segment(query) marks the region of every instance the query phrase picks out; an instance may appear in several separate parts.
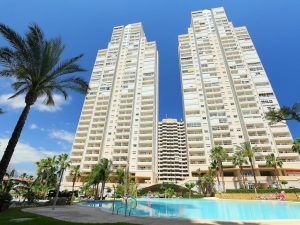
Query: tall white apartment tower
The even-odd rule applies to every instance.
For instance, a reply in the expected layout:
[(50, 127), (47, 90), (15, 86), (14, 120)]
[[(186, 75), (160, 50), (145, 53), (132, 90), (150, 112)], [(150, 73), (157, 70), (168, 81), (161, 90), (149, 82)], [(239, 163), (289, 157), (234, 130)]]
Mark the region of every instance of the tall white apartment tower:
[(246, 27), (236, 27), (229, 21), (223, 8), (215, 8), (211, 10), (204, 10), (192, 12), (191, 24), (186, 35), (179, 35), (179, 54), (181, 69), (181, 75), (185, 121), (186, 123), (188, 158), (190, 175), (195, 175), (198, 168), (206, 170), (210, 163), (210, 151), (213, 146), (222, 146), (228, 153), (230, 158), (224, 163), (225, 167), (232, 167), (232, 157), (237, 145), (247, 141), (251, 142), (252, 147), (258, 148), (255, 158), (255, 165), (258, 175), (266, 164), (265, 156), (271, 153), (278, 155), (284, 162), (284, 168), (299, 168), (299, 155), (291, 151), (292, 139), (288, 126), (283, 122), (271, 126), (265, 118), (265, 113), (270, 109), (278, 109), (279, 105), (265, 71)]
[(178, 122), (177, 119), (166, 118), (159, 122), (158, 127), (158, 181), (163, 182), (175, 182), (183, 180), (189, 176), (188, 170), (187, 159), (186, 139), (184, 122)]
[[(156, 181), (157, 161), (156, 163), (158, 110), (158, 54), (155, 42), (148, 42), (145, 36), (141, 22), (124, 26), (118, 26), (113, 28), (112, 36), (107, 48), (99, 50), (96, 59), (90, 82), (90, 90), (85, 99), (77, 129), (70, 157), (72, 166), (79, 165), (82, 173), (88, 175), (101, 158), (107, 158), (113, 161), (113, 169), (122, 168), (129, 168), (129, 170), (135, 177), (137, 182), (146, 183), (150, 183)], [(69, 186), (71, 179), (67, 174), (64, 186)]]

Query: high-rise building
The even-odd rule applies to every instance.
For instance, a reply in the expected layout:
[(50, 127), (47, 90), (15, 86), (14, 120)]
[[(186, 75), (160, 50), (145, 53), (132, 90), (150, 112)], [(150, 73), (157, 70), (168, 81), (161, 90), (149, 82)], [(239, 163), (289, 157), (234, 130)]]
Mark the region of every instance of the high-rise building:
[(183, 180), (189, 176), (188, 169), (187, 161), (187, 157), (185, 129), (184, 122), (179, 122), (175, 119), (167, 118), (159, 122), (158, 127), (158, 181), (163, 182), (175, 182)]
[[(236, 27), (229, 21), (223, 8), (215, 8), (211, 10), (194, 11), (191, 15), (191, 24), (186, 35), (179, 35), (179, 52), (184, 110), (187, 136), (188, 160), (190, 176), (196, 175), (198, 169), (206, 170), (210, 164), (210, 151), (213, 146), (222, 146), (229, 154), (228, 160), (223, 163), (226, 168), (233, 168), (232, 170), (227, 169), (225, 175), (229, 176), (235, 172), (232, 162), (232, 156), (237, 146), (244, 142), (250, 142), (252, 146), (256, 148), (255, 165), (257, 175), (270, 174), (270, 168), (267, 168), (265, 156), (271, 153), (279, 156), (284, 162), (284, 168), (299, 168), (299, 155), (291, 151), (292, 139), (288, 126), (284, 122), (271, 125), (265, 118), (265, 114), (271, 109), (278, 109), (279, 105), (272, 87), (246, 27)], [(248, 167), (247, 173), (251, 173)]]
[[(150, 183), (156, 181), (157, 161), (156, 163), (157, 149), (158, 97), (158, 53), (155, 42), (148, 42), (145, 36), (141, 22), (124, 26), (118, 26), (113, 28), (112, 36), (107, 48), (99, 50), (95, 62), (90, 81), (90, 90), (85, 99), (70, 156), (72, 166), (80, 165), (80, 169), (84, 176), (88, 175), (101, 158), (106, 158), (112, 160), (113, 165), (113, 169), (122, 168), (128, 168), (131, 174), (135, 176), (136, 181), (140, 183)], [(67, 173), (64, 184), (65, 188), (71, 185), (71, 178)]]

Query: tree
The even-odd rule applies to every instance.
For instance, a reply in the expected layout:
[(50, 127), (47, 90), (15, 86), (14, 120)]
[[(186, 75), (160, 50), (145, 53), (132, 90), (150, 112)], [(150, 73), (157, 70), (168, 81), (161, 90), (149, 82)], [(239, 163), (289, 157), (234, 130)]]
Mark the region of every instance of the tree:
[(222, 146), (214, 146), (211, 150), (211, 152), (210, 157), (212, 161), (216, 161), (216, 162), (221, 173), (221, 175), (223, 191), (225, 191), (225, 187), (224, 174), (223, 166), (222, 162), (228, 158), (228, 154), (227, 153)]
[(102, 165), (98, 164), (93, 167), (91, 172), (88, 178), (87, 179), (87, 186), (93, 186), (94, 188), (94, 198), (97, 199), (98, 199), (99, 187), (99, 185), (101, 181), (101, 166)]
[(255, 185), (255, 191), (257, 187), (257, 185), (258, 185), (254, 168), (254, 164), (255, 150), (251, 147), (251, 143), (249, 142), (245, 142), (243, 143), (239, 146), (237, 146), (237, 149), (242, 152), (245, 156), (246, 157), (247, 157), (249, 162), (250, 162), (251, 169), (253, 174)]
[(77, 165), (73, 167), (70, 172), (70, 176), (74, 177), (72, 179), (72, 192), (74, 192), (75, 183), (77, 180), (81, 175), (80, 169), (80, 165)]
[(49, 157), (41, 159), (36, 163), (37, 167), (37, 181), (41, 184), (40, 189), (42, 189), (44, 198), (45, 198), (49, 190), (55, 188), (55, 187), (57, 183), (57, 175), (58, 168), (56, 156), (52, 156), (54, 157)]
[(189, 183), (185, 183), (185, 187), (189, 190), (189, 198), (191, 198), (192, 189), (194, 188), (196, 184), (191, 182)]
[(289, 183), (288, 182), (287, 180), (282, 180), (280, 181), (283, 186), (284, 184), (285, 189), (287, 187), (285, 186)]
[(109, 178), (110, 174), (112, 171), (112, 161), (105, 158), (102, 158), (100, 161), (100, 177), (101, 185), (100, 198), (103, 199), (104, 189), (105, 191), (105, 185)]
[(121, 168), (118, 168), (116, 171), (116, 175), (117, 183), (120, 184), (124, 184), (125, 176), (125, 170)]
[(293, 143), (292, 149), (293, 151), (298, 153), (299, 155), (300, 153), (300, 138), (297, 138)]
[(266, 119), (270, 120), (271, 123), (277, 123), (283, 121), (293, 120), (299, 122), (300, 122), (300, 103), (296, 103), (291, 107), (282, 107), (281, 109), (277, 110), (275, 110), (273, 109), (266, 113)]
[(210, 165), (210, 169), (215, 172), (213, 173), (217, 179), (218, 184), (220, 187), (220, 183), (219, 176), (220, 172), (217, 161), (213, 160), (214, 161), (211, 161)]
[(168, 198), (172, 198), (173, 195), (174, 197), (175, 193), (175, 192), (173, 188), (170, 187), (166, 189), (165, 192), (165, 196)]
[(16, 91), (10, 98), (24, 95), (25, 106), (16, 124), (2, 158), (0, 164), (0, 184), (2, 181), (6, 170), (9, 164), (31, 108), (40, 97), (45, 97), (44, 103), (50, 106), (55, 104), (54, 93), (62, 94), (66, 100), (68, 96), (67, 90), (71, 90), (85, 94), (88, 89), (88, 83), (81, 78), (76, 76), (66, 76), (74, 73), (86, 71), (76, 63), (83, 56), (82, 54), (67, 60), (61, 62), (61, 58), (65, 48), (60, 38), (46, 39), (40, 27), (36, 24), (30, 25), (28, 30), (23, 37), (4, 24), (0, 24), (0, 33), (8, 42), (10, 46), (0, 48), (0, 64), (3, 68), (0, 72), (0, 76), (5, 77), (10, 77), (15, 78), (11, 87)]
[(279, 176), (279, 172), (278, 167), (280, 167), (280, 169), (283, 165), (283, 161), (278, 157), (276, 157), (274, 153), (272, 153), (266, 156), (266, 165), (270, 167), (273, 167), (274, 169), (274, 175), (276, 176), (278, 185), (278, 186), (282, 185), (280, 183)]
[(201, 191), (204, 196), (206, 196), (211, 195), (211, 194), (214, 190), (214, 173), (210, 168), (207, 173), (202, 176), (199, 175), (199, 177), (197, 183), (198, 186), (200, 191)]
[(81, 175), (80, 169), (80, 165), (77, 165), (75, 166), (71, 169), (70, 174), (73, 178), (72, 179), (72, 198), (70, 199), (73, 199), (74, 195), (74, 189), (75, 183), (77, 180)]
[(247, 160), (245, 155), (243, 151), (240, 150), (236, 151), (233, 155), (233, 163), (234, 165), (239, 167), (241, 176), (242, 178), (243, 183), (243, 187), (246, 188), (246, 184), (245, 177), (243, 171), (243, 166), (244, 164), (248, 164), (248, 160)]
[(59, 168), (59, 182), (57, 184), (56, 188), (55, 197), (53, 203), (52, 209), (54, 210), (55, 208), (58, 197), (59, 191), (61, 184), (64, 172), (70, 165), (70, 161), (68, 159), (68, 154), (63, 153), (59, 155), (57, 159), (57, 164)]

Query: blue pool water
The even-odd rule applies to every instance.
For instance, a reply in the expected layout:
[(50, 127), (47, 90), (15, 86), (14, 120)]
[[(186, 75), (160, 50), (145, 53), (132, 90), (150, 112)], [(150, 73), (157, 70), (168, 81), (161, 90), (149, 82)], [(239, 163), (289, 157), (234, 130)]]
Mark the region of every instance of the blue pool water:
[[(195, 200), (183, 199), (137, 199), (138, 203), (136, 209), (132, 210), (132, 215), (171, 218), (203, 219), (222, 220), (269, 220), (292, 219), (300, 219), (300, 204), (292, 202), (269, 201), (239, 200), (222, 200), (200, 199)], [(86, 202), (81, 205), (88, 206), (99, 207), (103, 210), (111, 212), (113, 203), (110, 201), (96, 201), (92, 202)], [(122, 202), (115, 202), (115, 209), (122, 205)]]

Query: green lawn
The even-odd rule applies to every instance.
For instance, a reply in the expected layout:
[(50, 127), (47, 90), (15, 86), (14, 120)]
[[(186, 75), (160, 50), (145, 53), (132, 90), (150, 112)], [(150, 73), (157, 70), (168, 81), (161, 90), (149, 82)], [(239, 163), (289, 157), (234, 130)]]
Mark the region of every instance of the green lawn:
[[(3, 225), (17, 225), (15, 224), (22, 225), (74, 225), (80, 225), (84, 224), (86, 225), (88, 223), (77, 223), (62, 221), (47, 217), (29, 213), (21, 211), (21, 208), (12, 208), (7, 211), (0, 213), (0, 224)], [(31, 218), (33, 219), (30, 221), (16, 222), (11, 221), (12, 219), (16, 219), (19, 218)], [(101, 225), (131, 225), (133, 224), (125, 223), (108, 223), (110, 224), (105, 223), (101, 223)], [(94, 222), (93, 225), (97, 225)]]

